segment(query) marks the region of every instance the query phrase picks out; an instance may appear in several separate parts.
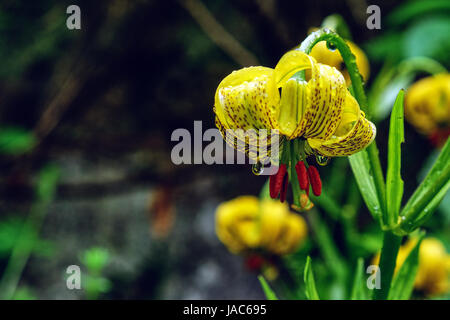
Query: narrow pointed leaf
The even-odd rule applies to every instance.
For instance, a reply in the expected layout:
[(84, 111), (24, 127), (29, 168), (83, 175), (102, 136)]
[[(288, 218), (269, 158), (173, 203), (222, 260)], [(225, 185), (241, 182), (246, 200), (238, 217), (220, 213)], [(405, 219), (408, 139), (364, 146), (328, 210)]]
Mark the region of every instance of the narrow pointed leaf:
[(306, 287), (305, 291), (306, 295), (309, 300), (320, 300), (319, 296), (317, 292), (311, 263), (311, 259), (308, 255), (304, 271), (304, 280)]
[(403, 192), (403, 181), (401, 177), (401, 144), (404, 143), (404, 91), (401, 89), (397, 96), (390, 118), (390, 126), (388, 144), (388, 162), (386, 180), (386, 203), (387, 209), (383, 218), (385, 224), (391, 226), (397, 225)]
[(278, 300), (278, 298), (275, 293), (270, 287), (266, 280), (265, 279), (262, 275), (259, 275), (258, 278), (259, 281), (265, 294), (267, 299), (270, 300)]
[(376, 188), (373, 176), (371, 173), (369, 160), (367, 151), (366, 149), (359, 152), (348, 157), (353, 172), (362, 196), (365, 202), (367, 207), (375, 220), (379, 220), (381, 216), (381, 203), (378, 197)]
[(368, 298), (366, 290), (367, 286), (364, 280), (365, 273), (364, 275), (364, 262), (363, 258), (359, 258), (357, 262), (357, 266), (353, 282), (353, 283), (350, 300), (367, 300)]
[(442, 150), (438, 158), (425, 178), (408, 201), (401, 212), (402, 221), (399, 227), (399, 230), (405, 233), (409, 233), (421, 225), (425, 220), (429, 218), (445, 195), (450, 187), (450, 139), (448, 139)]

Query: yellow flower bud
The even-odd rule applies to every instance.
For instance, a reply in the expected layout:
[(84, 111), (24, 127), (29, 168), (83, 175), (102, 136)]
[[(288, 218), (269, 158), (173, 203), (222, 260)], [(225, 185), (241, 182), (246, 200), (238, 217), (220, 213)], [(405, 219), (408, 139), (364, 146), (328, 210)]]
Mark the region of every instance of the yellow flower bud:
[[(327, 46), (325, 41), (321, 41), (314, 46), (310, 54), (313, 57), (320, 63), (328, 65), (334, 67), (340, 71), (343, 75), (348, 86), (352, 83), (351, 82), (348, 72), (345, 67), (343, 60), (338, 50), (330, 50)], [(356, 57), (356, 63), (360, 73), (362, 76), (364, 81), (368, 81), (370, 70), (369, 62), (364, 52), (355, 44), (348, 40), (346, 42), (349, 47), (351, 51)]]
[(449, 284), (448, 279), (450, 272), (450, 256), (447, 252), (443, 244), (438, 240), (434, 238), (429, 238), (422, 241), (419, 253), (419, 269), (415, 281), (415, 288), (423, 291), (430, 295), (435, 295), (447, 293), (449, 289)]
[(405, 114), (407, 121), (411, 123), (418, 131), (426, 135), (429, 135), (440, 129), (450, 128), (450, 74), (445, 73), (434, 76), (427, 77), (416, 82), (407, 91), (405, 99)]

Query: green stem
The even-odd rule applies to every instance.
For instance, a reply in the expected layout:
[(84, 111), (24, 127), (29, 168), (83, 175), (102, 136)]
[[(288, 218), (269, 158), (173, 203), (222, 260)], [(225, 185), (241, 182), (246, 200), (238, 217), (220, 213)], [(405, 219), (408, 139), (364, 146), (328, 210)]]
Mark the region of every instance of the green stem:
[(347, 68), (355, 93), (355, 97), (359, 103), (362, 110), (367, 113), (367, 99), (364, 90), (362, 78), (358, 70), (355, 57), (346, 43), (339, 35), (329, 29), (321, 29), (312, 33), (304, 40), (298, 49), (299, 50), (309, 54), (314, 46), (316, 44), (321, 41), (326, 41), (336, 47), (339, 51)]
[[(368, 107), (367, 98), (365, 94), (362, 78), (358, 70), (355, 57), (346, 43), (341, 37), (331, 30), (326, 29), (322, 29), (310, 34), (302, 43), (298, 49), (306, 53), (310, 53), (314, 45), (321, 41), (327, 41), (327, 44), (335, 46), (339, 51), (349, 73), (352, 84), (353, 93), (361, 108), (369, 119), (370, 113)], [(401, 237), (396, 236), (389, 231), (384, 231), (384, 239), (380, 262), (381, 271), (383, 272), (381, 280), (381, 289), (376, 291), (375, 290), (374, 299), (386, 299), (388, 296), (390, 285), (395, 268), (397, 256), (401, 241)], [(378, 153), (378, 149), (375, 140), (367, 148), (370, 169), (373, 176), (377, 194), (381, 207), (383, 213), (386, 209), (386, 189), (384, 177)]]
[(270, 199), (271, 199), (270, 194), (270, 179), (268, 178), (264, 184), (260, 192), (259, 197), (261, 200)]
[[(369, 119), (369, 113), (367, 99), (364, 89), (362, 78), (358, 70), (355, 57), (346, 43), (338, 34), (328, 29), (321, 29), (312, 33), (304, 40), (298, 49), (306, 53), (310, 53), (315, 44), (321, 41), (326, 41), (336, 47), (339, 51), (349, 73), (352, 84), (354, 95), (360, 106)], [(368, 156), (371, 169), (374, 178), (374, 182), (383, 211), (386, 207), (385, 194), (385, 181), (378, 154), (378, 150), (375, 140), (367, 148)]]
[(380, 259), (379, 267), (379, 271), (381, 275), (381, 289), (375, 289), (373, 296), (374, 300), (387, 300), (396, 265), (396, 262), (399, 248), (400, 248), (402, 237), (397, 236), (389, 231), (385, 232), (384, 231), (383, 246)]
[(38, 239), (40, 230), (46, 216), (48, 207), (54, 196), (59, 175), (59, 170), (51, 165), (43, 169), (40, 173), (36, 192), (38, 198), (31, 208), (29, 215), (24, 223), (18, 238), (13, 248), (5, 270), (0, 281), (0, 299), (8, 300), (13, 298), (15, 293), (24, 269), (34, 248), (35, 241)]

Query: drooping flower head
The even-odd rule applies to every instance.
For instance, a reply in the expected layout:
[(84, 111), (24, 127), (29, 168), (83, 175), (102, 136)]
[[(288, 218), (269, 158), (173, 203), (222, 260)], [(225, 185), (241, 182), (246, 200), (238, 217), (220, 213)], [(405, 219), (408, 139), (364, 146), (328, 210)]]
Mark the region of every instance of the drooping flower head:
[[(231, 133), (237, 129), (248, 130), (254, 129), (257, 134), (258, 129), (278, 130), (286, 139), (305, 138), (312, 149), (323, 156), (347, 156), (357, 152), (364, 148), (374, 139), (376, 131), (375, 126), (366, 119), (357, 102), (346, 88), (343, 76), (336, 68), (316, 62), (314, 58), (300, 51), (290, 51), (281, 58), (275, 69), (260, 67), (251, 67), (238, 70), (229, 75), (220, 83), (215, 96), (215, 102), (216, 124), (226, 137), (224, 129), (231, 129)], [(300, 71), (307, 71), (304, 80), (292, 76)], [(243, 140), (243, 136), (238, 133), (234, 135), (238, 140)], [(249, 140), (246, 145), (249, 150), (248, 145), (255, 141)]]
[[(237, 149), (246, 153), (252, 160), (263, 161), (272, 156), (270, 152), (261, 155), (256, 148), (263, 140), (269, 151), (273, 139), (280, 135), (284, 145), (289, 141), (296, 140), (301, 141), (301, 147), (293, 157), (281, 157), (281, 169), (285, 165), (292, 168), (299, 160), (304, 163), (313, 176), (317, 175), (309, 166), (305, 157), (314, 154), (320, 157), (348, 156), (361, 150), (370, 144), (375, 137), (376, 127), (366, 119), (357, 102), (348, 90), (343, 76), (336, 68), (316, 62), (314, 58), (301, 51), (293, 50), (283, 56), (274, 69), (263, 67), (254, 67), (244, 68), (233, 72), (220, 83), (216, 92), (214, 109), (216, 116), (216, 124), (226, 141)], [(282, 177), (278, 177), (276, 183), (271, 184), (271, 195), (280, 196), (282, 200), (287, 181)], [(321, 194), (318, 185), (319, 178), (307, 179), (317, 191)], [(289, 148), (283, 147), (282, 153), (287, 153)], [(273, 190), (272, 186), (278, 186), (278, 190)], [(265, 134), (261, 137), (262, 130)]]

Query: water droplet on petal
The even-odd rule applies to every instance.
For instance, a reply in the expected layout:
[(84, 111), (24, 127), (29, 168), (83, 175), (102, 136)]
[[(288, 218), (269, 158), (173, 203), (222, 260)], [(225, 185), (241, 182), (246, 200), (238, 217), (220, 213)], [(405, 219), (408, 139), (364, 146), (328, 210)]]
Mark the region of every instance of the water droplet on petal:
[(260, 162), (258, 162), (252, 165), (252, 170), (253, 174), (257, 175), (261, 175), (263, 173), (264, 169), (264, 167), (262, 163)]
[(327, 165), (329, 163), (330, 159), (329, 157), (321, 156), (323, 155), (316, 154), (316, 161), (318, 165), (323, 166)]

